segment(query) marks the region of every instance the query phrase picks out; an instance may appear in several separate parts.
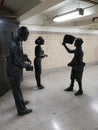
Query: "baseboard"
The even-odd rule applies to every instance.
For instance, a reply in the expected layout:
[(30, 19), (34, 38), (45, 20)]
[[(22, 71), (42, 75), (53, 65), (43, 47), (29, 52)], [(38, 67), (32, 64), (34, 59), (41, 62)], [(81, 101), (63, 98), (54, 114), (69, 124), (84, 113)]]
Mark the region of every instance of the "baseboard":
[[(49, 69), (42, 70), (42, 75), (44, 75), (48, 73), (55, 72), (67, 71), (70, 70), (70, 67), (66, 66), (62, 67), (61, 67)], [(91, 66), (98, 65), (98, 61), (96, 62), (92, 62), (86, 63), (85, 67), (90, 67)], [(34, 76), (35, 71), (34, 73), (34, 71), (30, 72), (25, 71), (24, 73), (24, 77), (26, 75), (30, 75)]]
[(86, 67), (93, 66), (94, 65), (98, 65), (98, 61), (94, 62), (92, 62), (86, 63)]

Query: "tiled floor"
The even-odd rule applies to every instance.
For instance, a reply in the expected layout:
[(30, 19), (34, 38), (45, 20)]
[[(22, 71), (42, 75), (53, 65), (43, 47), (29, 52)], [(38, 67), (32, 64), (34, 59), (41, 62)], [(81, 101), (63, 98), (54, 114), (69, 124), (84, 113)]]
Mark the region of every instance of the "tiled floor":
[(84, 95), (78, 97), (74, 96), (75, 91), (77, 91), (78, 87), (77, 83), (75, 83), (74, 92), (66, 92), (65, 93), (64, 88), (68, 87), (70, 83), (70, 68), (64, 69), (60, 69), (62, 70), (47, 73), (43, 74), (42, 78), (42, 82), (45, 87), (45, 89), (41, 90), (37, 90), (34, 75), (34, 71), (32, 75), (29, 71), (28, 74), (24, 74), (24, 80), (21, 85), (23, 93), (25, 99), (29, 100), (30, 102), (27, 106), (28, 108), (32, 108), (33, 112), (30, 114), (23, 116), (19, 117), (17, 114), (16, 108), (14, 102), (13, 96), (11, 91), (7, 92), (5, 95), (0, 98), (0, 130), (98, 130), (98, 65), (94, 65), (85, 68), (83, 78), (83, 85)]

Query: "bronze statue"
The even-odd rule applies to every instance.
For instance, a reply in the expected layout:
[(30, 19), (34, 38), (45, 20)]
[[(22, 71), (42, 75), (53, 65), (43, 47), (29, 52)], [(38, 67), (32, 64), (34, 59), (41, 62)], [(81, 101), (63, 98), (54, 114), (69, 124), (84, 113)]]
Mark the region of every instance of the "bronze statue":
[(41, 66), (41, 62), (42, 58), (47, 57), (47, 55), (45, 55), (43, 49), (42, 51), (41, 45), (44, 45), (44, 41), (43, 37), (39, 36), (41, 37), (38, 37), (35, 41), (36, 46), (35, 49), (35, 57), (34, 62), (35, 72), (35, 76), (37, 84), (38, 89), (43, 89), (44, 87), (41, 83), (41, 70), (42, 72)]
[[(71, 77), (71, 83), (69, 87), (63, 90), (66, 91), (73, 91), (74, 83), (75, 79), (77, 81), (79, 86), (79, 90), (75, 93), (76, 96), (81, 95), (83, 94), (82, 83), (82, 77), (85, 64), (83, 61), (83, 52), (82, 48), (83, 40), (80, 38), (76, 38), (70, 35), (66, 36), (65, 34), (64, 39), (62, 45), (64, 46), (67, 51), (68, 52), (73, 54), (74, 52), (74, 56), (72, 60), (68, 65), (68, 66), (72, 67), (71, 75), (70, 79)], [(74, 47), (75, 45), (76, 49), (72, 50), (68, 48), (67, 43), (72, 44), (73, 44), (74, 41)]]
[(27, 109), (25, 105), (29, 103), (29, 101), (24, 101), (24, 100), (20, 86), (21, 78), (21, 72), (23, 68), (26, 68), (27, 69), (31, 67), (31, 65), (30, 61), (28, 61), (30, 62), (26, 61), (27, 55), (23, 54), (22, 43), (24, 41), (26, 41), (29, 35), (29, 32), (27, 28), (23, 26), (19, 28), (18, 31), (18, 36), (12, 39), (12, 41), (10, 45), (10, 52), (9, 56), (7, 60), (8, 62), (7, 66), (8, 74), (9, 80), (10, 78), (11, 87), (15, 101), (16, 106), (18, 114), (21, 115), (23, 115), (31, 113), (32, 111), (31, 109)]

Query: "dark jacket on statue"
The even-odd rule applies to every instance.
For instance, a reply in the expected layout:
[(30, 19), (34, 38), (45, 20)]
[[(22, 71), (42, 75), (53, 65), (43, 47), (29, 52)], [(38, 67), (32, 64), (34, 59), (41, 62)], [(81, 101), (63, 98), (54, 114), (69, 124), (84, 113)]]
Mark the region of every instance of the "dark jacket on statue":
[(20, 78), (21, 74), (22, 68), (26, 67), (25, 66), (23, 59), (23, 53), (22, 44), (23, 43), (19, 42), (18, 38), (15, 38), (14, 40), (13, 38), (10, 46), (10, 53), (8, 59), (8, 74), (9, 78)]

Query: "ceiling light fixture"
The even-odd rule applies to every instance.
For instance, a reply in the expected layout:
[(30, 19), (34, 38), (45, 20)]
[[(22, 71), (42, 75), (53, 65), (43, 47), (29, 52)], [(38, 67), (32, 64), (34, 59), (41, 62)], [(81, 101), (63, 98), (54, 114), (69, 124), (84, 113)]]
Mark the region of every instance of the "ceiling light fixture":
[(78, 18), (83, 17), (84, 13), (84, 9), (82, 8), (78, 8), (76, 9), (71, 11), (60, 15), (55, 16), (53, 19), (54, 22), (61, 22), (70, 20)]

